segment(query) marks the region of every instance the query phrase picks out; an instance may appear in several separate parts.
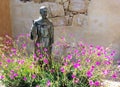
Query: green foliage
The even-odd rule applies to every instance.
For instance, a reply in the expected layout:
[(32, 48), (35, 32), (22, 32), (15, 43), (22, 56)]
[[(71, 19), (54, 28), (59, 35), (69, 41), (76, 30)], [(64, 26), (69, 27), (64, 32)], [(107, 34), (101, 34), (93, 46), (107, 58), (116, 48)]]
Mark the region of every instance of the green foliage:
[[(94, 47), (90, 45), (86, 45), (82, 43), (77, 43), (79, 44), (75, 47), (69, 46), (71, 45), (65, 42), (67, 41), (62, 40), (62, 42), (59, 42), (59, 46), (58, 44), (55, 44), (55, 48), (57, 48), (53, 50), (55, 51), (51, 57), (51, 63), (52, 61), (51, 65), (46, 57), (46, 53), (44, 54), (42, 54), (42, 58), (37, 57), (34, 53), (31, 53), (29, 56), (26, 51), (28, 43), (26, 46), (24, 41), (23, 44), (19, 46), (17, 46), (17, 44), (13, 42), (14, 43), (13, 46), (7, 54), (1, 51), (0, 62), (1, 70), (0, 80), (4, 83), (6, 87), (89, 87), (93, 86), (92, 87), (100, 86), (102, 82), (102, 79), (109, 75), (112, 76), (114, 77), (112, 78), (117, 78), (117, 76), (116, 72), (112, 72), (110, 71), (112, 63), (113, 63), (113, 54), (114, 52), (113, 51), (111, 56), (111, 52), (109, 52), (104, 48), (100, 46), (98, 47)], [(60, 49), (65, 50), (67, 49), (67, 52), (65, 54), (59, 55), (61, 53)], [(56, 54), (59, 57), (57, 58), (56, 59)], [(110, 59), (109, 57), (110, 55)]]

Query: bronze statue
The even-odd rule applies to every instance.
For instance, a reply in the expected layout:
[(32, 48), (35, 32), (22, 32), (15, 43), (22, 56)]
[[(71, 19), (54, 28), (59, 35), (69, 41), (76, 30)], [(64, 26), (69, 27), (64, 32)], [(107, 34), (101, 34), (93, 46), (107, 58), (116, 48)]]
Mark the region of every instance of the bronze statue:
[[(36, 19), (38, 20), (33, 21), (32, 29), (31, 30), (31, 34), (30, 38), (33, 40), (35, 40), (35, 52), (38, 58), (39, 57), (41, 53), (42, 55), (46, 50), (46, 52), (49, 56), (50, 58), (52, 51), (52, 45), (54, 42), (54, 27), (52, 23), (48, 20), (47, 15), (47, 8), (45, 6), (41, 6), (43, 7), (40, 7), (40, 10), (41, 18)], [(40, 54), (37, 53), (40, 52)]]

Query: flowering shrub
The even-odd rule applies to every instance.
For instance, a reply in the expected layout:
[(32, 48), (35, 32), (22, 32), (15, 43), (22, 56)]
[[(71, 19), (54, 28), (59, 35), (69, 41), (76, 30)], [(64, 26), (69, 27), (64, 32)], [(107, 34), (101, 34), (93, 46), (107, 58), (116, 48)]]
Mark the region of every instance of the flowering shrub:
[[(116, 52), (115, 51), (111, 51), (110, 49), (99, 46), (94, 47), (93, 45), (86, 45), (81, 42), (78, 42), (76, 46), (73, 47), (70, 43), (69, 45), (62, 37), (61, 41), (55, 43), (54, 46), (54, 50), (53, 54), (51, 58), (51, 64), (49, 64), (50, 60), (46, 56), (46, 54), (40, 54), (39, 57), (35, 55), (37, 54), (32, 53), (28, 54), (26, 50), (26, 49), (30, 47), (28, 45), (28, 41), (26, 45), (26, 40), (23, 40), (23, 38), (26, 38), (26, 37), (22, 35), (17, 40), (18, 43), (22, 39), (22, 42), (19, 46), (15, 42), (17, 41), (10, 40), (13, 42), (9, 42), (6, 44), (13, 44), (12, 47), (6, 46), (10, 49), (5, 54), (3, 50), (6, 48), (5, 43), (0, 46), (2, 46), (0, 52), (0, 68), (0, 77), (1, 81), (5, 84), (6, 87), (98, 87), (102, 85), (102, 79), (109, 77), (113, 79), (119, 78), (118, 77), (118, 73), (115, 69), (113, 72), (112, 68), (114, 56)], [(29, 41), (29, 36), (27, 35), (27, 41), (28, 39)], [(44, 49), (45, 53), (46, 53), (47, 49)], [(11, 39), (8, 36), (7, 37), (7, 39)], [(40, 64), (42, 61), (42, 65)]]

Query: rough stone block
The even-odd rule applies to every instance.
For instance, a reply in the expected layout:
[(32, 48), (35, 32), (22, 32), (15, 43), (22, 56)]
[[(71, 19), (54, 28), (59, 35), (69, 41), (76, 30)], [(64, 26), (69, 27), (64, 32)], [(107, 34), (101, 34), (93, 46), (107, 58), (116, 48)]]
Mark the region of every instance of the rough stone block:
[(87, 1), (85, 0), (70, 0), (69, 10), (72, 11), (83, 13), (86, 12), (87, 8)]
[(65, 17), (54, 17), (56, 18), (51, 18), (51, 22), (52, 22), (54, 26), (64, 26), (68, 25), (68, 22)]
[(83, 14), (76, 14), (78, 15), (74, 15), (72, 25), (75, 26), (83, 26), (81, 27), (86, 26), (88, 25), (87, 19), (87, 16)]

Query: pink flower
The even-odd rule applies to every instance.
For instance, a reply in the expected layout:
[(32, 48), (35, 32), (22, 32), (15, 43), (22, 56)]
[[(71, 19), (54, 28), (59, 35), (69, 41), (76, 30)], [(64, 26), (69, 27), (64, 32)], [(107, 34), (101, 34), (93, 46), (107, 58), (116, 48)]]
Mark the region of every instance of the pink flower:
[(48, 59), (46, 58), (44, 58), (43, 61), (45, 64), (48, 64)]
[(10, 79), (14, 79), (14, 76), (12, 75), (10, 75)]
[(36, 87), (41, 87), (38, 85), (36, 85)]
[(76, 75), (72, 74), (72, 77), (73, 79), (76, 78)]
[(14, 73), (13, 76), (16, 77), (19, 75), (16, 73)]
[(112, 78), (115, 79), (119, 76), (118, 75), (116, 72), (113, 74), (112, 73)]
[(80, 66), (80, 64), (78, 63), (73, 63), (73, 67), (75, 68), (79, 68)]
[(98, 66), (102, 65), (101, 64), (101, 62), (97, 61), (96, 64)]
[(89, 63), (92, 61), (88, 58), (86, 58), (86, 62)]
[(34, 75), (33, 73), (32, 78), (35, 79), (36, 77), (35, 73)]
[(26, 44), (22, 44), (22, 48), (24, 49), (28, 46)]
[(4, 79), (4, 75), (3, 77), (1, 74), (0, 79)]
[(72, 55), (70, 54), (66, 57), (71, 60), (72, 59)]
[(61, 66), (60, 71), (64, 73), (65, 71), (64, 67), (62, 67)]
[(0, 67), (2, 64), (2, 62), (0, 62)]
[(87, 77), (91, 78), (93, 75), (91, 71), (87, 71), (86, 73)]
[(11, 59), (8, 58), (6, 61), (7, 63), (11, 63)]
[(79, 83), (79, 78), (75, 78), (74, 83)]
[(50, 80), (48, 80), (47, 83), (47, 87), (49, 87), (51, 84)]
[(28, 78), (24, 77), (23, 80), (26, 81), (27, 79)]
[(95, 85), (94, 84), (94, 83), (91, 79), (89, 82), (90, 87), (91, 86)]
[(103, 70), (103, 73), (104, 75), (108, 75), (110, 71), (108, 70)]
[(47, 52), (48, 51), (47, 48), (44, 48), (44, 51)]
[(101, 85), (100, 81), (95, 81), (94, 84), (96, 86), (100, 86)]

